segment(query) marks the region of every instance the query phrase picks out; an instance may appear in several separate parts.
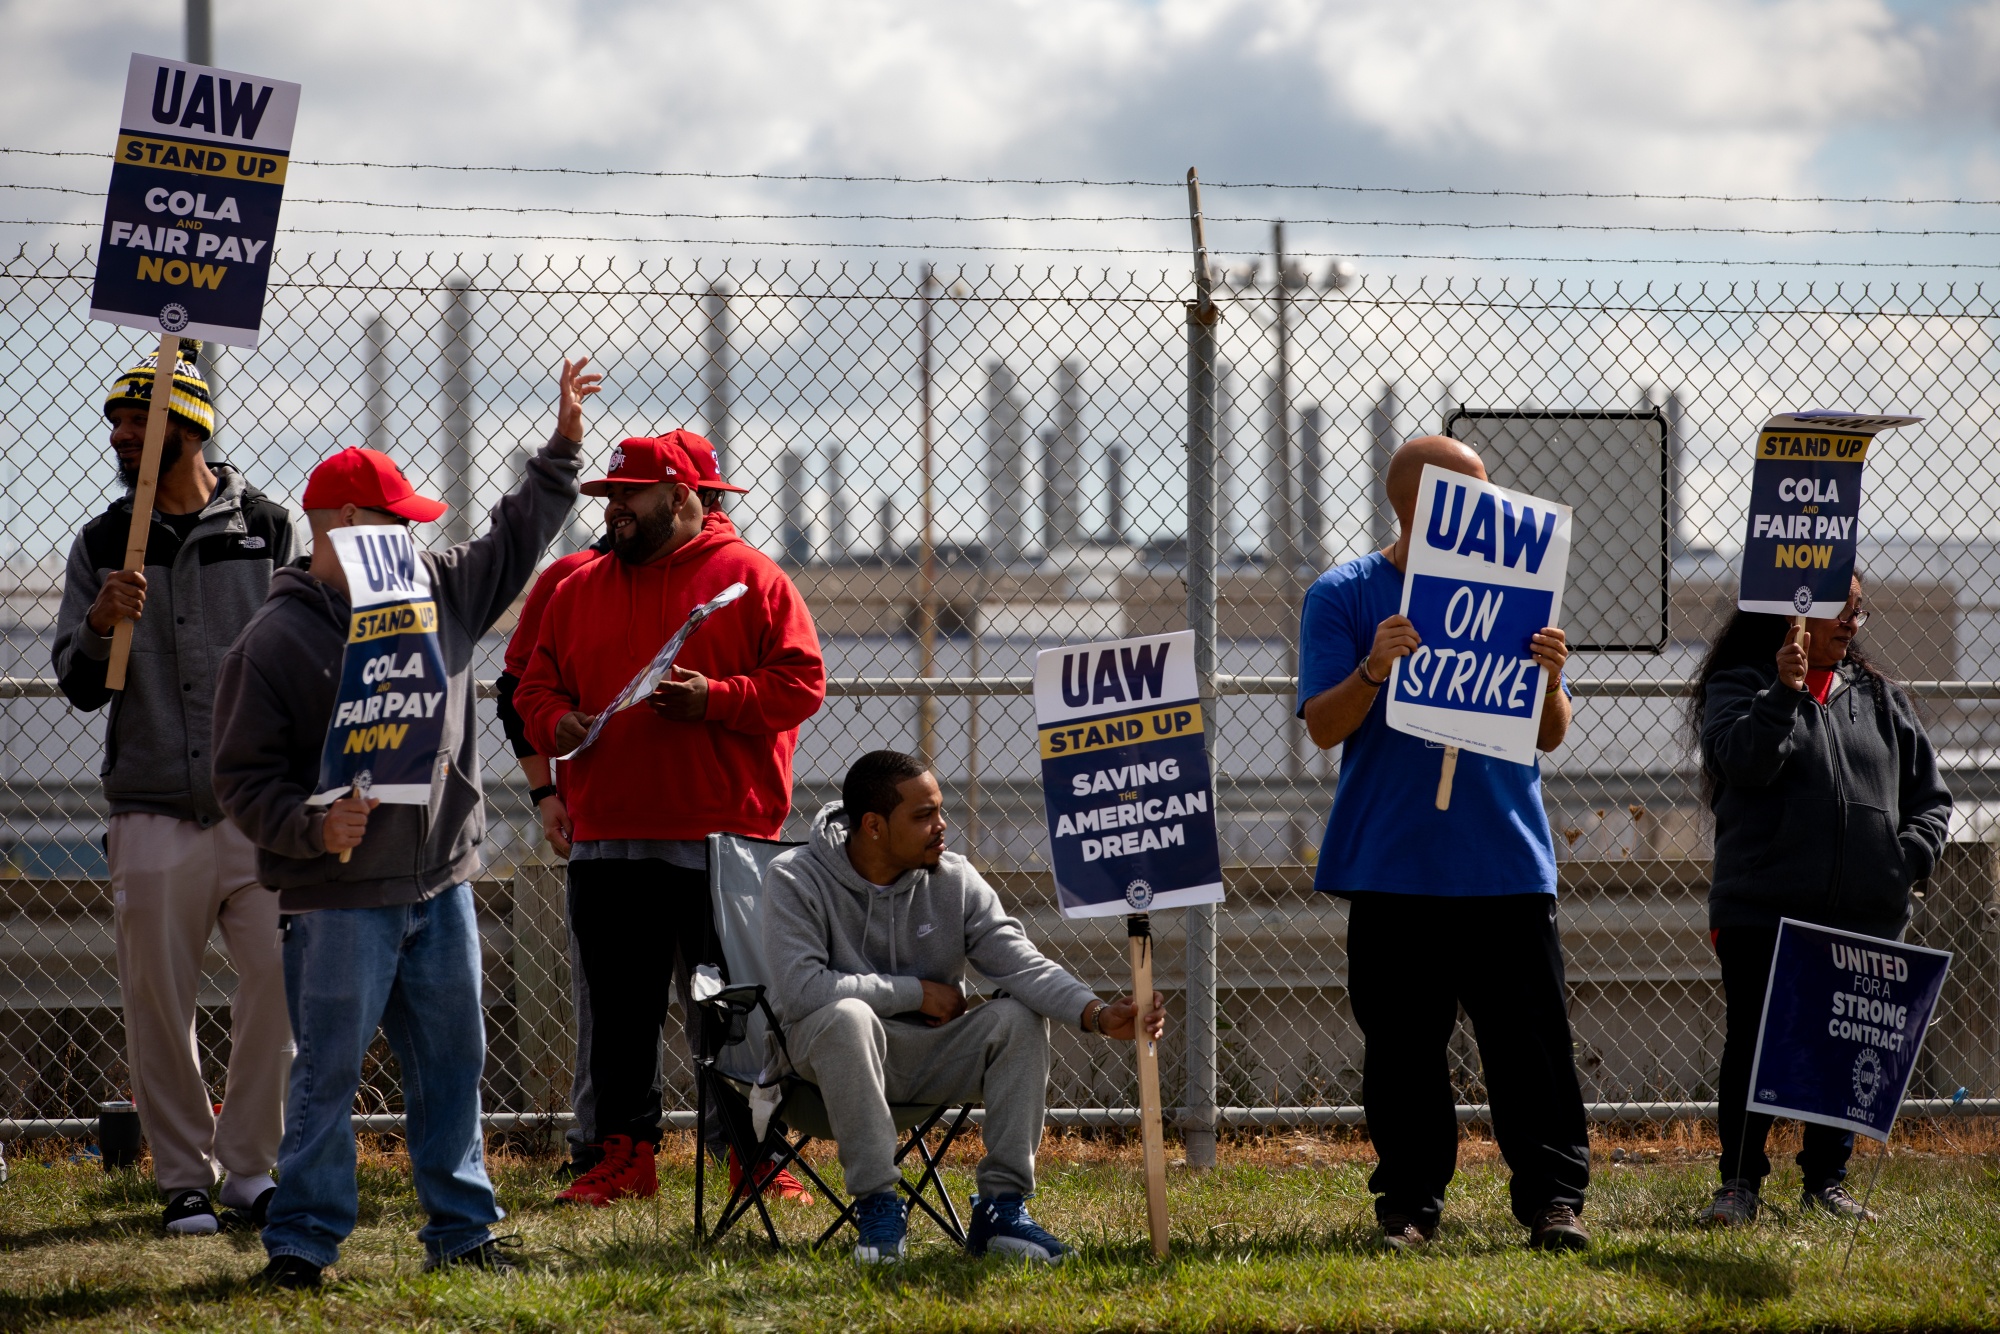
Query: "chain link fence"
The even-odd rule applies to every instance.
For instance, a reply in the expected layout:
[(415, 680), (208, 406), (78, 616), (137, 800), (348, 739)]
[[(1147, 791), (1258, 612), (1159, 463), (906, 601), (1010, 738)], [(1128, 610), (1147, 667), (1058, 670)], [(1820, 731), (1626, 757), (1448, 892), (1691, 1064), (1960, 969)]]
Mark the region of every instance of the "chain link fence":
[[(1712, 1099), (1721, 1038), (1721, 992), (1704, 922), (1709, 839), (1685, 741), (1683, 685), (1730, 607), (1754, 430), (1773, 411), (1826, 406), (1923, 413), (1870, 461), (1865, 543), (1870, 649), (1919, 696), (1959, 801), (1951, 850), (1924, 891), (1911, 937), (1960, 953), (1913, 1098), (2000, 1097), (2000, 900), (1988, 837), (2000, 764), (2000, 566), (1994, 546), (1995, 301), (1981, 288), (1656, 286), (1450, 278), (1353, 282), (1274, 261), (1217, 274), (1214, 753), (1229, 899), (1221, 908), (1155, 919), (1161, 980), (1177, 1007), (1162, 1064), (1167, 1100), (1192, 1136), (1229, 1123), (1358, 1120), (1360, 1040), (1344, 1002), (1344, 907), (1308, 888), (1337, 767), (1292, 718), (1298, 606), (1313, 576), (1394, 536), (1379, 479), (1400, 440), (1490, 413), (1622, 412), (1650, 425), (1613, 443), (1636, 453), (1607, 474), (1584, 443), (1508, 456), (1541, 490), (1601, 516), (1577, 552), (1598, 611), (1638, 627), (1573, 660), (1576, 724), (1542, 771), (1563, 881), (1561, 905), (1580, 1072), (1599, 1116), (1681, 1115)], [(956, 835), (1051, 954), (1106, 991), (1123, 982), (1123, 935), (1115, 919), (1065, 923), (1052, 907), (1027, 679), (1036, 647), (1188, 625), (1189, 280), (1071, 269), (760, 262), (533, 261), (336, 254), (287, 260), (274, 275), (261, 349), (206, 357), (221, 420), (212, 451), (294, 506), (312, 463), (345, 444), (381, 448), (454, 508), (432, 541), (465, 538), (549, 431), (559, 359), (587, 352), (608, 378), (590, 413), (592, 459), (622, 436), (693, 426), (719, 445), (726, 474), (753, 487), (729, 506), (748, 539), (781, 561), (813, 609), (832, 678), (826, 706), (801, 732), (792, 831), (832, 794), (852, 757), (881, 745), (931, 753), (946, 784)], [(4, 736), (0, 753), (0, 1116), (47, 1123), (88, 1116), (126, 1081), (98, 782), (103, 716), (75, 713), (48, 680), (63, 561), (76, 530), (118, 493), (100, 408), (105, 384), (144, 351), (130, 333), (86, 322), (90, 255), (18, 252), (0, 268), (0, 337), (5, 339)], [(565, 1109), (568, 1007), (560, 880), (488, 703), (485, 784), (494, 815), (479, 898), (487, 961), (488, 1110), (534, 1120)], [(1073, 1120), (1120, 1120), (1137, 1101), (1124, 1053), (1059, 1031), (1051, 1104)], [(201, 1045), (219, 1091), (231, 974), (213, 952), (202, 985)], [(1463, 1102), (1485, 1100), (1468, 1031), (1453, 1052)], [(586, 500), (550, 556), (593, 540), (601, 510)], [(396, 1083), (383, 1072), (365, 1087), (360, 1112), (394, 1114)], [(669, 1104), (691, 1107), (684, 1057), (667, 1044)], [(485, 643), (481, 679), (496, 676), (509, 621)]]

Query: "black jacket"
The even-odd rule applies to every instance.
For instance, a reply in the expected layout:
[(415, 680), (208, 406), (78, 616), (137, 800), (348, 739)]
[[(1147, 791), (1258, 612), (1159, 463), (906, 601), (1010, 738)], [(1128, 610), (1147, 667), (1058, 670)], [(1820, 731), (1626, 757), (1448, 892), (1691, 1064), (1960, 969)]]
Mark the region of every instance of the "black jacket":
[(1911, 884), (1929, 875), (1945, 844), (1952, 802), (1938, 772), (1934, 751), (1903, 691), (1843, 663), (1825, 705), (1777, 682), (1775, 664), (1727, 669), (1709, 682), (1701, 742), (1704, 763), (1715, 784), (1716, 841), (1709, 909), (1711, 927), (1775, 924), (1781, 916), (1891, 938), (1907, 925)]
[(266, 598), (274, 569), (293, 559), (294, 535), (288, 510), (251, 486), (227, 463), (215, 463), (216, 489), (185, 542), (157, 511), (153, 512), (144, 561), (147, 590), (146, 610), (135, 624), (125, 691), (110, 692), (105, 685), (112, 639), (93, 632), (86, 618), (109, 573), (122, 568), (134, 501), (128, 494), (83, 526), (70, 551), (52, 659), (59, 686), (73, 707), (89, 711), (111, 704), (101, 774), (110, 813), (151, 812), (210, 826), (224, 818), (211, 783), (212, 703), (220, 658)]
[(472, 672), (480, 640), (532, 577), (539, 555), (567, 520), (577, 494), (577, 445), (558, 436), (528, 462), (523, 481), (494, 507), (487, 533), (441, 552), (424, 552), (438, 608), (438, 639), (448, 676), (443, 739), (428, 805), (382, 805), (370, 815), (366, 834), (347, 864), (323, 849), (324, 808), (307, 804), (317, 784), (321, 754), (337, 694), (350, 614), (348, 600), (296, 565), (276, 572), (268, 598), (221, 661), (216, 690), (214, 786), (225, 811), (258, 848), (259, 879), (280, 892), (283, 912), (376, 907), (422, 901), (478, 872), (485, 826)]

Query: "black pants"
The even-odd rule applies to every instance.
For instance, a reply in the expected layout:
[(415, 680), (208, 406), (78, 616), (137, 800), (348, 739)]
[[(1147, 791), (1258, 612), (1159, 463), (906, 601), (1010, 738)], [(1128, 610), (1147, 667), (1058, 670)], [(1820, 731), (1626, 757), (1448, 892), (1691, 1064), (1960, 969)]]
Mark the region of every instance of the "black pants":
[(1447, 1048), (1460, 1005), (1473, 1025), (1492, 1110), (1494, 1137), (1512, 1173), (1510, 1196), (1513, 1214), (1525, 1225), (1552, 1204), (1581, 1211), (1589, 1179), (1588, 1129), (1575, 1067), (1553, 895), (1537, 894), (1455, 898), (1375, 893), (1352, 896), (1348, 941), (1350, 1003), (1365, 1040), (1362, 1098), (1379, 1165), (1370, 1179), (1378, 1218), (1406, 1217), (1426, 1229), (1436, 1226), (1455, 1167), (1459, 1133)]
[(659, 1042), (669, 1009), (670, 982), (680, 990), (689, 1052), (697, 1051), (704, 1012), (689, 1001), (688, 982), (695, 966), (720, 962), (722, 952), (714, 928), (706, 871), (677, 867), (657, 859), (580, 861), (569, 864), (571, 924), (588, 994), (592, 1028), (587, 1056), (595, 1095), (597, 1132), (604, 1137), (621, 1134), (658, 1144), (662, 1132)]
[[(1772, 1169), (1764, 1147), (1774, 1117), (1747, 1112), (1750, 1076), (1778, 932), (1777, 927), (1731, 926), (1717, 931), (1714, 944), (1721, 968), (1725, 997), (1725, 1041), (1719, 1080), (1718, 1128), (1721, 1141), (1720, 1175), (1724, 1182), (1743, 1178), (1759, 1183)], [(1834, 1127), (1808, 1123), (1803, 1126), (1803, 1146), (1797, 1158), (1806, 1191), (1815, 1191), (1844, 1180), (1855, 1136)]]

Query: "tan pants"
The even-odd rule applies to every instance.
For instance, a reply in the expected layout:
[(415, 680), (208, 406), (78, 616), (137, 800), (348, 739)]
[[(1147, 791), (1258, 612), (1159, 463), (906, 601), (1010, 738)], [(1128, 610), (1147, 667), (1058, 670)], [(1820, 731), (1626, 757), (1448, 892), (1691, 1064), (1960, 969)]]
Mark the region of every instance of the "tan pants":
[[(194, 822), (154, 814), (120, 814), (110, 819), (107, 848), (115, 906), (117, 954), (133, 1094), (153, 1157), (156, 1184), (163, 1193), (215, 1187), (218, 1166), (231, 1176), (251, 1177), (271, 1172), (277, 1160), (292, 1048), (278, 931), (278, 895), (257, 884), (254, 845), (226, 820), (205, 830)], [(231, 1000), (231, 1050), (221, 1116), (215, 1116), (200, 1066), (194, 1031), (205, 950), (217, 927), (239, 981)]]

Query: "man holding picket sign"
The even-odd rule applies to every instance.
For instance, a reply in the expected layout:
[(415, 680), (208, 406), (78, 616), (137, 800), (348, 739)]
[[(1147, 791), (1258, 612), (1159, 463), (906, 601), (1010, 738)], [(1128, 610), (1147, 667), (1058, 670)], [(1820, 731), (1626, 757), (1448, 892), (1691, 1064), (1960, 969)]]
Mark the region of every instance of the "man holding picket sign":
[(391, 458), (370, 449), (346, 448), (314, 468), (302, 500), (315, 537), (310, 565), (278, 571), (269, 598), (224, 658), (217, 684), (215, 786), (223, 807), (258, 847), (259, 879), (280, 894), (287, 997), (297, 1042), (276, 1191), (262, 1238), (271, 1259), (262, 1281), (289, 1289), (315, 1287), (355, 1223), (358, 1204), (351, 1113), (366, 1051), (379, 1025), (401, 1067), (409, 1113), (408, 1145), (419, 1199), (427, 1213), (425, 1267), (509, 1268), (489, 1228), (503, 1216), (484, 1168), (479, 1086), (486, 1055), (481, 998), (481, 955), (470, 881), (480, 868), (484, 825), (473, 668), (480, 640), (529, 582), (541, 553), (566, 523), (576, 495), (584, 399), (599, 390), (585, 358), (562, 367), (558, 427), (479, 537), (438, 553), (416, 549), (408, 525), (439, 519), (447, 507), (417, 494)]
[[(1314, 887), (1350, 899), (1348, 996), (1365, 1041), (1362, 1098), (1379, 1165), (1371, 1179), (1383, 1246), (1398, 1252), (1423, 1246), (1434, 1235), (1455, 1165), (1458, 1131), (1446, 1049), (1460, 1004), (1473, 1024), (1491, 1104), (1495, 1137), (1512, 1170), (1512, 1209), (1538, 1249), (1584, 1249), (1589, 1238), (1578, 1220), (1589, 1178), (1587, 1126), (1574, 1063), (1555, 906), (1556, 867), (1534, 754), (1562, 744), (1571, 716), (1561, 679), (1568, 646), (1556, 619), (1568, 546), (1568, 510), (1491, 486), (1475, 450), (1435, 435), (1410, 441), (1392, 455), (1386, 489), (1401, 526), (1396, 544), (1334, 568), (1309, 589), (1302, 614), (1299, 712), (1319, 747), (1343, 746), (1340, 774)], [(1408, 718), (1392, 714), (1391, 689)]]

